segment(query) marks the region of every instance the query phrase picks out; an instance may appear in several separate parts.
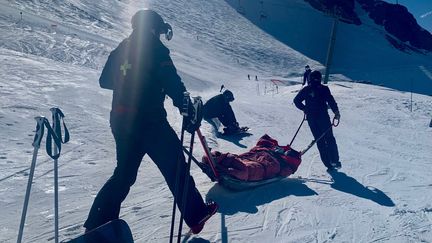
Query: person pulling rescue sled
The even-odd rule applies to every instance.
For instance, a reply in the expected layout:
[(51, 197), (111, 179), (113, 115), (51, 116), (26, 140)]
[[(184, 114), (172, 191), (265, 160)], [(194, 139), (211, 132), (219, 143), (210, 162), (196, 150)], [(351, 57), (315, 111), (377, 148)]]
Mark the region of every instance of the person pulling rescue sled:
[[(117, 48), (110, 53), (99, 80), (101, 87), (113, 90), (112, 109), (110, 115), (110, 125), (116, 143), (117, 165), (112, 175), (96, 196), (84, 226), (89, 231), (105, 223), (118, 218), (121, 206), (136, 178), (139, 167), (143, 157), (147, 153), (160, 170), (179, 207), (182, 200), (184, 189), (188, 192), (185, 198), (186, 206), (182, 214), (186, 223), (191, 229), (192, 233), (199, 233), (202, 229), (206, 220), (217, 211), (217, 205), (213, 203), (206, 204), (195, 186), (193, 178), (185, 171), (187, 166), (182, 150), (182, 144), (167, 120), (167, 114), (164, 107), (165, 94), (172, 98), (174, 105), (181, 110), (183, 103), (185, 88), (170, 57), (170, 52), (160, 39), (160, 35), (164, 33), (167, 40), (172, 39), (172, 30), (170, 25), (164, 22), (161, 16), (153, 10), (145, 9), (138, 11), (132, 18), (132, 32), (130, 36), (121, 42)], [(189, 115), (185, 119), (187, 124), (193, 125), (185, 127), (188, 132), (194, 133), (197, 128), (188, 119), (194, 116), (194, 107), (190, 105), (188, 111)], [(189, 180), (188, 187), (183, 189), (184, 180)], [(176, 191), (176, 172), (179, 176), (178, 186)]]
[(236, 119), (235, 115), (231, 106), (230, 102), (234, 101), (234, 97), (233, 93), (229, 90), (225, 90), (222, 94), (217, 95), (213, 97), (204, 104), (203, 111), (203, 118), (217, 128), (212, 119), (216, 118), (225, 126), (223, 135), (227, 135), (234, 134), (248, 130), (246, 127), (239, 127), (239, 124)]
[(316, 141), (321, 135), (325, 134), (322, 138), (318, 140), (317, 145), (321, 159), (324, 164), (329, 170), (338, 169), (342, 166), (339, 160), (338, 148), (332, 130), (332, 124), (328, 112), (328, 107), (329, 105), (335, 115), (334, 119), (340, 120), (340, 115), (338, 106), (328, 87), (321, 84), (322, 74), (318, 71), (312, 71), (309, 76), (309, 80), (310, 84), (302, 89), (296, 96), (294, 99), (294, 103), (297, 108), (303, 111), (306, 115), (309, 126)]

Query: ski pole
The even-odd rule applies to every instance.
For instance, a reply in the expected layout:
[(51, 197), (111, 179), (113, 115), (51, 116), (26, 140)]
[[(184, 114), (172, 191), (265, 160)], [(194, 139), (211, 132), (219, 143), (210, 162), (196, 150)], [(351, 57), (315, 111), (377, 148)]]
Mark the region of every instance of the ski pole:
[[(58, 204), (58, 159), (54, 159), (54, 198), (55, 226), (55, 243), (58, 243), (58, 229), (59, 225)], [(58, 117), (57, 116), (57, 112), (55, 108), (51, 108), (50, 110), (52, 113), (52, 127), (56, 135), (59, 137), (60, 135), (58, 132), (59, 127), (58, 127), (57, 123), (59, 123)], [(58, 148), (55, 144), (54, 147), (54, 153), (57, 154), (58, 152)]]
[[(194, 128), (192, 132), (188, 130), (191, 133), (189, 149), (189, 154), (186, 167), (183, 174), (184, 177), (182, 199), (181, 197), (180, 218), (179, 227), (178, 232), (177, 243), (180, 243), (183, 223), (184, 215), (186, 212), (186, 207), (188, 199), (190, 179), (191, 179), (190, 172), (191, 165), (193, 154), (193, 148), (194, 144), (195, 132), (199, 128), (201, 121), (202, 117), (199, 113), (201, 112), (202, 106), (202, 101), (200, 97), (193, 97), (194, 104), (190, 104), (191, 100), (189, 99), (189, 103), (194, 109), (194, 113), (193, 117), (187, 117), (188, 121), (187, 125), (190, 126), (192, 125)], [(192, 114), (188, 114), (188, 116), (190, 115)]]
[[(333, 126), (336, 127), (339, 125), (340, 120), (338, 119), (333, 118), (332, 124), (326, 129), (324, 133), (320, 135), (320, 137), (312, 141), (307, 147), (307, 148), (300, 152), (300, 156), (304, 154), (316, 143), (320, 140), (330, 131)], [(334, 121), (338, 120), (337, 121), (337, 122)]]
[(29, 201), (30, 193), (34, 174), (36, 163), (38, 151), (40, 147), (40, 144), (44, 134), (44, 124), (46, 120), (46, 118), (42, 116), (37, 116), (39, 117), (35, 117), (37, 123), (36, 128), (36, 130), (34, 138), (32, 145), (34, 148), (31, 166), (28, 181), (22, 213), (21, 218), (19, 232), (18, 236), (17, 243), (21, 243), (22, 239), (25, 222)]
[[(173, 204), (172, 213), (171, 227), (170, 230), (170, 238), (169, 242), (172, 243), (173, 241), (174, 230), (174, 226), (176, 214), (176, 199), (179, 189), (179, 183), (180, 177), (179, 172), (181, 168), (181, 156), (180, 154), (177, 162), (177, 166), (175, 184), (174, 200)], [(183, 106), (181, 112), (181, 113), (183, 117), (181, 131), (180, 143), (181, 147), (183, 147), (185, 128), (186, 116), (188, 115), (189, 103), (190, 102), (189, 97), (189, 93), (184, 91), (183, 96)]]
[(191, 134), (189, 152), (190, 156), (188, 156), (187, 167), (186, 165), (184, 176), (184, 184), (182, 196), (181, 201), (181, 206), (180, 221), (179, 225), (177, 243), (180, 243), (181, 239), (182, 228), (183, 224), (184, 214), (186, 211), (186, 206), (188, 194), (188, 190), (190, 178), (190, 170), (192, 158), (193, 148), (194, 142), (195, 132)]
[[(180, 176), (179, 173), (178, 173), (181, 168), (181, 164), (180, 166), (181, 160), (181, 156), (180, 154), (177, 162), (177, 166), (175, 184), (175, 189), (173, 205), (172, 212), (172, 216), (170, 232), (170, 241), (168, 242), (172, 243), (173, 241), (174, 228), (176, 209), (176, 199), (179, 189), (179, 180)], [(181, 139), (180, 140), (181, 146), (183, 146), (184, 136), (185, 130), (182, 125), (181, 135)], [(184, 123), (184, 119), (183, 117), (183, 121)]]
[(299, 131), (303, 124), (306, 119), (306, 115), (304, 112), (304, 116), (302, 121), (296, 132), (289, 145), (291, 148), (291, 146)]
[[(65, 143), (69, 141), (69, 134), (67, 129), (64, 123), (64, 115), (60, 109), (56, 107), (54, 107), (49, 110), (52, 112), (52, 128), (54, 133), (61, 143)], [(55, 223), (55, 243), (59, 243), (59, 218), (58, 187), (58, 158), (54, 158), (54, 201)], [(61, 131), (60, 120), (62, 120), (64, 125), (65, 133), (65, 138), (63, 142)], [(55, 142), (54, 147), (54, 154), (60, 154), (59, 148)]]

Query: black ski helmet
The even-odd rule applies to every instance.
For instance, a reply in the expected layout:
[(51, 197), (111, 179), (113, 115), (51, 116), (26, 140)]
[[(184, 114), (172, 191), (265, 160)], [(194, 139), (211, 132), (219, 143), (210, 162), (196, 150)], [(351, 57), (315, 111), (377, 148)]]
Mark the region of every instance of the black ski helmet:
[(307, 65), (305, 67), (306, 70), (309, 70), (311, 68), (309, 67), (311, 66)]
[(322, 79), (322, 75), (320, 71), (314, 70), (316, 71), (312, 71), (309, 75), (309, 81), (311, 85), (313, 85), (320, 84)]
[(229, 90), (225, 90), (223, 93), (223, 95), (228, 102), (230, 102), (234, 101), (234, 97), (233, 93)]
[(171, 26), (167, 23), (165, 23), (163, 19), (156, 11), (149, 9), (141, 9), (134, 14), (131, 20), (132, 28), (133, 30), (140, 29), (147, 29), (151, 30), (151, 29), (155, 30), (155, 33), (159, 35), (164, 34), (165, 34), (166, 39), (169, 40), (172, 38), (173, 34)]

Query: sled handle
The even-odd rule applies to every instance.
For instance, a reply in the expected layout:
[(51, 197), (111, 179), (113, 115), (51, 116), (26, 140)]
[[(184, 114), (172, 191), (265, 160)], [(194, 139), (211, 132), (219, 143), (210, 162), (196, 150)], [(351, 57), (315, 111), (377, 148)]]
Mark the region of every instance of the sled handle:
[(200, 128), (199, 127), (196, 131), (197, 133), (204, 150), (205, 153), (209, 160), (209, 163), (212, 170), (215, 176), (216, 180), (219, 180), (219, 175), (215, 167), (216, 165), (209, 148), (204, 136), (202, 134), (200, 130)]
[(289, 145), (291, 148), (291, 146), (297, 135), (304, 122), (306, 119), (306, 113), (304, 113), (304, 116), (301, 123), (300, 124), (300, 125), (297, 130)]
[(338, 119), (333, 118), (332, 124), (327, 128), (325, 132), (320, 135), (321, 136), (311, 142), (305, 149), (300, 152), (300, 155), (302, 155), (306, 153), (312, 146), (320, 140), (330, 131), (332, 127), (337, 127), (339, 124), (340, 120)]

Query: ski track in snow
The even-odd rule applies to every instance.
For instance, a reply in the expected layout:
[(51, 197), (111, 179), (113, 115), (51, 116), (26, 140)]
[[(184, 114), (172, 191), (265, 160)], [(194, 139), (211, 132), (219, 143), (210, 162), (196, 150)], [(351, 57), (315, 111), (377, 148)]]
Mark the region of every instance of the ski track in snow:
[[(381, 87), (347, 82), (335, 82), (329, 85), (341, 109), (342, 119), (340, 126), (334, 129), (343, 166), (340, 172), (333, 176), (326, 173), (315, 146), (307, 152), (298, 171), (288, 179), (248, 191), (231, 192), (210, 181), (196, 166), (192, 166), (192, 174), (203, 196), (217, 201), (220, 205), (220, 212), (210, 219), (202, 233), (188, 240), (192, 242), (431, 242), (432, 236), (431, 174), (429, 168), (432, 163), (432, 129), (427, 127), (432, 115), (432, 102), (429, 96), (414, 95), (413, 112), (410, 112), (410, 94)], [(97, 22), (88, 16), (96, 16), (92, 2), (73, 0), (54, 6), (57, 14), (74, 6), (86, 10), (72, 12), (65, 23), (44, 4), (37, 11), (32, 4), (20, 0), (18, 6), (27, 6), (25, 12), (31, 21), (19, 25), (0, 13), (0, 73), (0, 129), (1, 133), (0, 154), (0, 242), (14, 242), (17, 235), (31, 157), (35, 123), (33, 117), (40, 115), (50, 116), (49, 107), (57, 106), (61, 107), (66, 116), (65, 120), (71, 133), (71, 141), (63, 146), (62, 155), (59, 159), (60, 213), (60, 240), (69, 239), (83, 233), (82, 226), (96, 193), (111, 174), (115, 165), (115, 145), (108, 124), (111, 96), (110, 91), (100, 89), (97, 82), (100, 70), (108, 54), (125, 32), (119, 28), (129, 23), (123, 22), (113, 26), (112, 34), (105, 36), (103, 18), (112, 24), (114, 18), (121, 18), (129, 10), (125, 8), (118, 17), (112, 17), (109, 11), (115, 12), (115, 3), (110, 10), (110, 1), (99, 1), (99, 6), (106, 10)], [(223, 1), (208, 1), (201, 8), (217, 7), (229, 12), (229, 18), (242, 27), (231, 34), (244, 41), (251, 40), (243, 46), (235, 39), (229, 41), (240, 50), (235, 57), (228, 57), (235, 50), (221, 41), (230, 37), (220, 18), (213, 19), (217, 32), (193, 29), (200, 20), (198, 16), (192, 23), (183, 20), (198, 12), (182, 16), (170, 16), (174, 26), (179, 28), (172, 42), (168, 43), (174, 60), (193, 95), (200, 95), (206, 100), (217, 93), (221, 82), (234, 92), (236, 99), (232, 104), (241, 125), (251, 126), (253, 135), (236, 141), (217, 138), (211, 126), (203, 121), (203, 132), (212, 148), (223, 152), (242, 153), (255, 144), (259, 137), (266, 133), (285, 144), (289, 143), (303, 115), (291, 103), (300, 85), (287, 86), (281, 85), (277, 94), (271, 87), (269, 74), (273, 67), (271, 57), (246, 56), (266, 44), (274, 49), (283, 46), (260, 32), (260, 39), (254, 39), (255, 30), (251, 24), (237, 18)], [(171, 217), (172, 197), (156, 167), (149, 158), (145, 157), (140, 168), (137, 181), (122, 207), (121, 217), (129, 223), (136, 242), (167, 242)], [(38, 159), (24, 234), (24, 242), (53, 242), (53, 186), (52, 161), (41, 146)], [(293, 68), (287, 72), (297, 73), (297, 66), (308, 60), (284, 46), (275, 56), (287, 56)], [(313, 138), (305, 122), (292, 147), (301, 151)], [(180, 131), (181, 118), (169, 99), (166, 103), (170, 122), (176, 131)], [(9, 16), (15, 13), (17, 6), (4, 8), (11, 3), (2, 1), (0, 7)], [(56, 34), (43, 27), (50, 18), (58, 25)], [(259, 74), (259, 81), (248, 81), (245, 76), (252, 71)], [(72, 23), (81, 21), (95, 23), (81, 30)], [(200, 159), (204, 153), (197, 142), (193, 153)], [(170, 1), (166, 11), (173, 11), (181, 2)], [(189, 30), (203, 31), (198, 34), (200, 41)], [(89, 17), (79, 20), (77, 13)], [(164, 2), (153, 4), (160, 9)], [(186, 3), (196, 7), (196, 1)]]

